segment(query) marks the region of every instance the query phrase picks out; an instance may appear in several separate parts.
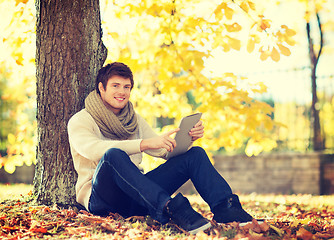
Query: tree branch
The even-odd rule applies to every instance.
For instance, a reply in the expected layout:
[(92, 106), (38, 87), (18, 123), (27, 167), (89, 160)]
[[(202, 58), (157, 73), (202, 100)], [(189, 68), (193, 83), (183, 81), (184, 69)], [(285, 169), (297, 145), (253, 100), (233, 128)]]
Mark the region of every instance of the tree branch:
[(320, 38), (320, 48), (316, 57), (316, 64), (318, 63), (323, 47), (324, 43), (324, 39), (323, 35), (322, 26), (319, 14), (318, 15), (318, 11), (316, 14), (318, 26)]

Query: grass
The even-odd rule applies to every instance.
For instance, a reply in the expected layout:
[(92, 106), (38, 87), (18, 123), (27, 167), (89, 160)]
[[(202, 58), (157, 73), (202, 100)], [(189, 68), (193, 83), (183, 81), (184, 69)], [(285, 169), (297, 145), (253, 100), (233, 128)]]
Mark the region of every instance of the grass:
[(0, 202), (1, 202), (7, 199), (16, 199), (20, 197), (22, 195), (27, 195), (33, 188), (33, 186), (28, 184), (0, 184)]

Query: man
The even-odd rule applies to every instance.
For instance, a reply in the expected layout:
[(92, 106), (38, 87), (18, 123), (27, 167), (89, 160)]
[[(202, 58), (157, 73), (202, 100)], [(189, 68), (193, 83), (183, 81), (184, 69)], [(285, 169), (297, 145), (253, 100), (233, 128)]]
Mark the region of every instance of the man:
[[(190, 178), (201, 197), (208, 203), (214, 215), (213, 219), (219, 223), (226, 223), (234, 221), (241, 222), (251, 221), (252, 217), (242, 209), (237, 195), (233, 194), (229, 185), (211, 164), (205, 151), (199, 147), (193, 147), (183, 154), (171, 158), (155, 169), (145, 174), (141, 172), (140, 164), (143, 152), (153, 156), (163, 158), (175, 148), (176, 144), (171, 135), (180, 129), (175, 129), (161, 136), (157, 135), (141, 116), (134, 112), (133, 106), (129, 100), (131, 91), (134, 85), (132, 72), (127, 65), (117, 62), (107, 65), (99, 71), (96, 81), (96, 88), (85, 100), (85, 108), (74, 115), (68, 123), (68, 130), (70, 146), (75, 168), (78, 174), (78, 178), (76, 186), (77, 201), (93, 214), (105, 216), (111, 212), (120, 214), (125, 217), (137, 215), (149, 215), (164, 225), (171, 219), (180, 227), (192, 234), (205, 230), (211, 226), (210, 222), (192, 208), (188, 200), (179, 193), (173, 199), (171, 195)], [(194, 141), (202, 137), (204, 133), (203, 123), (200, 121), (188, 132)]]

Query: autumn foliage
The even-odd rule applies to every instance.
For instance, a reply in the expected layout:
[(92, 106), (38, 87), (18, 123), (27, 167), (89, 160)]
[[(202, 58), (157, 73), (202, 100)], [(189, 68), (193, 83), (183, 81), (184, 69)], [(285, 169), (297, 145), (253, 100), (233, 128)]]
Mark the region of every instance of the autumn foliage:
[[(64, 209), (56, 206), (51, 207), (45, 206), (36, 206), (26, 197), (17, 200), (5, 201), (0, 204), (0, 239), (28, 239), (32, 238), (55, 239), (74, 239), (78, 238), (87, 239), (194, 239), (198, 240), (205, 239), (247, 239), (251, 240), (288, 239), (334, 239), (334, 204), (321, 204), (321, 199), (312, 200), (313, 204), (305, 204), (289, 201), (290, 196), (278, 196), (282, 201), (265, 201), (266, 196), (259, 196), (256, 200), (251, 198), (243, 202), (244, 207), (258, 218), (265, 218), (265, 221), (255, 221), (242, 226), (237, 223), (223, 224), (219, 225), (212, 220), (213, 227), (196, 235), (190, 235), (172, 223), (162, 225), (150, 218), (137, 216), (125, 219), (116, 214), (105, 217), (95, 216), (83, 210)], [(197, 203), (196, 198), (192, 200), (192, 205), (208, 219), (212, 219), (212, 215), (204, 203)], [(295, 198), (304, 198), (311, 199), (307, 196), (295, 196)], [(319, 201), (315, 207), (313, 201)], [(327, 201), (333, 200), (329, 196)]]
[(36, 99), (35, 62), (34, 58), (35, 50), (35, 32), (34, 1), (0, 1), (0, 17), (1, 21), (0, 28), (0, 50), (1, 54), (0, 61), (0, 79), (1, 84), (0, 97), (0, 115), (1, 133), (0, 137), (1, 143), (0, 150), (4, 151), (0, 156), (0, 168), (4, 167), (7, 172), (11, 173), (15, 171), (15, 167), (23, 164), (30, 165), (35, 161), (36, 144), (37, 144), (35, 135), (36, 127)]
[[(207, 150), (214, 151), (224, 148), (227, 152), (246, 145), (246, 155), (256, 155), (263, 151), (268, 151), (276, 146), (275, 140), (269, 133), (276, 125), (270, 116), (273, 110), (269, 105), (253, 98), (267, 91), (265, 84), (259, 83), (251, 83), (226, 69), (225, 74), (217, 75), (206, 71), (206, 60), (213, 58), (217, 52), (225, 53), (232, 51), (240, 51), (246, 47), (249, 52), (258, 51), (260, 59), (265, 60), (270, 56), (272, 60), (278, 61), (281, 54), (290, 55), (289, 47), (295, 44), (293, 38), (296, 32), (285, 25), (272, 26), (269, 19), (262, 15), (252, 1), (222, 1), (218, 4), (199, 1), (142, 1), (138, 2), (119, 3), (105, 7), (105, 11), (111, 14), (103, 20), (115, 23), (106, 25), (107, 33), (104, 41), (109, 50), (109, 59), (116, 59), (123, 62), (127, 62), (137, 74), (137, 87), (134, 92), (133, 100), (136, 104), (139, 111), (151, 121), (157, 117), (175, 118), (175, 125), (177, 125), (181, 117), (196, 111), (203, 112), (203, 120), (205, 125), (206, 137), (197, 142)], [(125, 29), (119, 27), (120, 25), (129, 26)]]

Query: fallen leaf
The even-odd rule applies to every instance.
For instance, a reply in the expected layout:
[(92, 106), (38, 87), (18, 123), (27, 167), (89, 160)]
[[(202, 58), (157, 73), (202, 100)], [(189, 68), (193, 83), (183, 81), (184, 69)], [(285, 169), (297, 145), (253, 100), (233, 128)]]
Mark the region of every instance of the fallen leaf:
[(261, 231), (263, 232), (267, 232), (270, 228), (270, 227), (265, 220), (264, 222), (260, 224)]
[(296, 235), (298, 239), (299, 238), (303, 240), (309, 240), (313, 238), (313, 234), (305, 229), (306, 228), (301, 228), (297, 231)]
[(269, 225), (271, 229), (273, 229), (279, 236), (283, 236), (284, 233), (285, 232), (276, 227), (272, 225)]
[(35, 228), (30, 228), (29, 231), (35, 233), (47, 233), (48, 230), (46, 228), (42, 227), (33, 227)]

